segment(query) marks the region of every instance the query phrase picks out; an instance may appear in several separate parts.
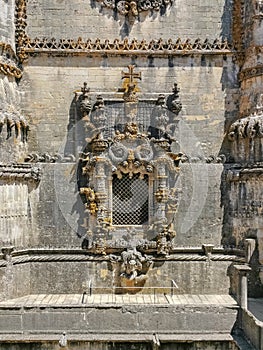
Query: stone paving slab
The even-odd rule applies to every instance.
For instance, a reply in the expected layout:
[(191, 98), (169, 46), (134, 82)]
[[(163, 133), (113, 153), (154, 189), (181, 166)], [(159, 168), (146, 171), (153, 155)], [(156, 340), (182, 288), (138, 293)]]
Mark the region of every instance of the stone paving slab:
[[(87, 304), (85, 305), (110, 304), (155, 304), (164, 305), (168, 304), (173, 305), (237, 305), (236, 301), (229, 295), (174, 295), (158, 294), (132, 295), (128, 294), (124, 295), (108, 294), (95, 294), (91, 295), (75, 294), (33, 294), (0, 302), (0, 307), (22, 307), (33, 306), (37, 307), (50, 306), (65, 306), (80, 305)], [(260, 300), (262, 304), (260, 317), (263, 319), (263, 299)], [(254, 304), (252, 301), (251, 308)]]

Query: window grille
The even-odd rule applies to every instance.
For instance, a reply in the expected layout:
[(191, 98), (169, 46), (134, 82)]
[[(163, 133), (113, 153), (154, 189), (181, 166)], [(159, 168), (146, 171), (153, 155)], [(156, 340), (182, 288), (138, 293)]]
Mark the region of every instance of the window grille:
[(116, 175), (113, 176), (113, 183), (112, 187), (113, 197), (113, 225), (140, 225), (146, 223), (148, 220), (148, 208), (149, 204), (148, 199), (149, 194), (148, 181), (148, 176), (145, 174), (143, 179), (139, 179), (139, 174), (135, 174), (131, 179), (128, 174), (123, 174), (123, 178), (118, 179)]

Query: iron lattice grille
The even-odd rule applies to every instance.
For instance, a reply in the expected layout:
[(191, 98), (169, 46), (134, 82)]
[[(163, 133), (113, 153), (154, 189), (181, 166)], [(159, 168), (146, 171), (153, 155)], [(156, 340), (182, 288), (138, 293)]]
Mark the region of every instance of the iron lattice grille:
[(123, 178), (118, 179), (116, 175), (113, 176), (113, 183), (112, 187), (113, 197), (113, 225), (139, 225), (143, 224), (148, 221), (148, 209), (149, 203), (148, 198), (149, 194), (148, 177), (146, 174), (143, 179), (139, 179), (139, 174), (135, 174), (131, 179), (128, 174), (123, 174)]

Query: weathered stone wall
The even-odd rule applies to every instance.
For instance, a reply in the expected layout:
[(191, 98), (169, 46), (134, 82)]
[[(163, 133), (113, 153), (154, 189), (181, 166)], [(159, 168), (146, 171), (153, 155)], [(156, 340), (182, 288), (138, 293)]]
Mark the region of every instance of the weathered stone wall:
[(6, 267), (0, 267), (0, 282), (1, 280), (0, 299), (5, 300), (16, 297), (21, 297), (21, 296), (30, 294), (30, 264), (23, 264), (15, 266), (9, 263), (8, 263)]
[[(89, 279), (93, 284), (93, 292), (98, 294), (102, 293), (113, 293), (115, 281), (114, 273), (110, 263), (106, 261), (98, 262), (97, 260), (88, 262), (43, 262), (31, 264), (31, 285), (30, 294), (53, 294), (64, 293), (71, 294), (82, 293), (87, 290)], [(171, 290), (171, 279), (175, 280), (178, 286), (173, 292), (177, 294), (226, 294), (230, 286), (228, 273), (229, 261), (221, 262), (214, 261), (210, 262), (200, 261), (156, 261), (147, 273), (148, 278), (143, 293), (151, 293), (154, 291), (146, 288), (153, 287), (159, 287), (156, 291), (160, 293), (162, 290), (168, 294)]]
[(231, 19), (231, 5), (229, 1), (220, 0), (215, 3), (208, 0), (198, 4), (194, 1), (190, 1), (186, 3), (181, 0), (176, 0), (168, 11), (162, 15), (154, 11), (146, 16), (144, 13), (140, 14), (139, 20), (135, 20), (134, 24), (129, 24), (124, 16), (116, 14), (111, 10), (106, 8), (102, 8), (101, 4), (95, 1), (91, 3), (85, 0), (75, 0), (74, 2), (66, 3), (59, 1), (48, 1), (41, 0), (37, 1), (29, 1), (27, 6), (28, 26), (27, 31), (30, 37), (53, 37), (58, 39), (67, 38), (77, 39), (81, 36), (85, 41), (89, 38), (94, 39), (98, 38), (102, 39), (121, 38), (128, 36), (133, 38), (149, 40), (162, 38), (167, 39), (176, 36), (185, 39), (189, 38), (194, 39), (200, 38), (205, 39), (208, 37), (212, 39), (218, 38), (223, 36), (225, 38), (230, 37)]
[[(161, 350), (199, 350), (200, 348), (204, 350), (235, 350), (239, 349), (236, 344), (226, 341), (216, 341), (205, 342), (197, 341), (199, 342), (183, 343), (185, 342), (176, 343), (172, 342), (162, 344), (160, 347)], [(106, 343), (98, 342), (70, 342), (70, 348), (74, 350), (124, 350), (132, 346), (134, 350), (152, 350), (152, 344), (150, 343), (130, 343), (129, 342), (125, 343), (110, 342)], [(44, 350), (52, 350), (58, 348), (58, 341), (54, 342), (47, 342), (43, 343), (33, 342), (28, 344), (24, 343), (13, 344), (5, 343), (1, 343), (1, 348), (4, 350), (31, 350), (35, 349)]]
[[(196, 158), (198, 164), (182, 167), (182, 193), (179, 207), (176, 243), (180, 245), (200, 245), (207, 242), (220, 246), (221, 236), (222, 213), (220, 207), (220, 187), (222, 167), (216, 164), (210, 165), (205, 161), (216, 163), (216, 157), (222, 153), (225, 125), (233, 119), (237, 110), (231, 98), (236, 98), (236, 87), (235, 76), (232, 72), (232, 61), (231, 56), (225, 59), (221, 56), (196, 57), (174, 57), (173, 66), (169, 67), (169, 60), (157, 58), (151, 59), (151, 68), (149, 58), (139, 58), (134, 62), (142, 73), (142, 80), (140, 87), (142, 98), (157, 98), (159, 93), (171, 93), (174, 81), (178, 82), (183, 107), (176, 136), (178, 140), (178, 148), (190, 158)], [(127, 57), (119, 58), (97, 58), (71, 57), (69, 66), (69, 58), (44, 57), (37, 56), (29, 59), (20, 87), (25, 91), (25, 98), (23, 102), (23, 109), (30, 118), (30, 152), (37, 152), (41, 154), (47, 152), (51, 154), (63, 152), (65, 145), (69, 139), (74, 139), (76, 126), (68, 130), (72, 113), (73, 93), (81, 87), (84, 81), (88, 81), (94, 101), (97, 94), (101, 93), (105, 96), (122, 96), (117, 91), (121, 84), (121, 72), (132, 61)], [(67, 198), (62, 199), (62, 205), (51, 196), (52, 192), (59, 196), (64, 193), (64, 189), (59, 187), (59, 182), (63, 183), (63, 176), (55, 184), (53, 179), (48, 180), (52, 173), (51, 167), (43, 168), (43, 178), (40, 183), (41, 199), (38, 218), (41, 244), (51, 245), (64, 244), (72, 239), (64, 233), (66, 225), (61, 216), (66, 209), (68, 217), (73, 215), (77, 220), (82, 211), (76, 189), (76, 179), (74, 165), (68, 169), (66, 183), (71, 176), (70, 189), (67, 184), (67, 192), (73, 195), (71, 203)], [(82, 149), (81, 140), (76, 140), (71, 150), (76, 155)], [(54, 170), (58, 172), (58, 166), (54, 165)], [(71, 226), (76, 226), (71, 219)], [(70, 232), (70, 226), (65, 231)], [(63, 233), (63, 239), (59, 232)]]
[(181, 115), (181, 122), (179, 140), (182, 150), (188, 155), (218, 155), (223, 141), (226, 118), (232, 120), (237, 108), (232, 101), (235, 97), (236, 91), (235, 73), (232, 72), (233, 63), (231, 57), (225, 58), (221, 56), (197, 56), (191, 57), (174, 57), (173, 59), (148, 57), (133, 59), (126, 57), (91, 58), (83, 57), (60, 58), (41, 56), (30, 58), (19, 87), (26, 93), (23, 102), (23, 109), (30, 118), (31, 123), (29, 143), (31, 151), (44, 152), (59, 152), (67, 138), (70, 114), (75, 91), (80, 90), (85, 80), (90, 88), (94, 101), (97, 94), (106, 94), (111, 98), (123, 96), (116, 91), (122, 86), (121, 72), (128, 65), (132, 63), (137, 65), (137, 70), (142, 72), (142, 80), (139, 85), (142, 97), (157, 98), (159, 93), (171, 94), (174, 82), (178, 82), (183, 108)]

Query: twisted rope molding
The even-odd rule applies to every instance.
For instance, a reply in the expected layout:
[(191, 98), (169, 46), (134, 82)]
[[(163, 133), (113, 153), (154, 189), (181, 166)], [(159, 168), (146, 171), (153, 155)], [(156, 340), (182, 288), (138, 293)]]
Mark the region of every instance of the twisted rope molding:
[(2, 73), (6, 75), (13, 76), (16, 78), (21, 78), (22, 74), (22, 71), (18, 68), (16, 64), (18, 61), (18, 59), (15, 53), (10, 44), (4, 43), (5, 42), (0, 42), (0, 61), (1, 59), (0, 66), (0, 73)]
[[(11, 259), (11, 263), (14, 265), (32, 262), (61, 262), (70, 261), (80, 262), (87, 261), (85, 262), (102, 261), (109, 261), (111, 260), (110, 256), (96, 256), (92, 257), (85, 255), (74, 255), (70, 254), (68, 255), (43, 255), (27, 256), (15, 257)], [(190, 255), (182, 254), (184, 255), (171, 256), (165, 257), (165, 260), (170, 261), (209, 261), (207, 260), (216, 261), (230, 261), (244, 263), (246, 258), (230, 255), (213, 255), (209, 256), (202, 255), (204, 256), (198, 255)], [(0, 267), (6, 267), (8, 263), (5, 259), (0, 262)], [(153, 262), (154, 261), (164, 260), (164, 258), (160, 258), (156, 257), (158, 258), (153, 258)]]
[(36, 166), (32, 166), (31, 164), (12, 164), (10, 165), (0, 164), (0, 179), (22, 180), (29, 180), (40, 181), (41, 173), (40, 169)]
[(1, 63), (0, 61), (0, 72), (6, 75), (13, 76), (18, 79), (22, 77), (22, 71), (20, 69), (13, 65), (5, 63)]

